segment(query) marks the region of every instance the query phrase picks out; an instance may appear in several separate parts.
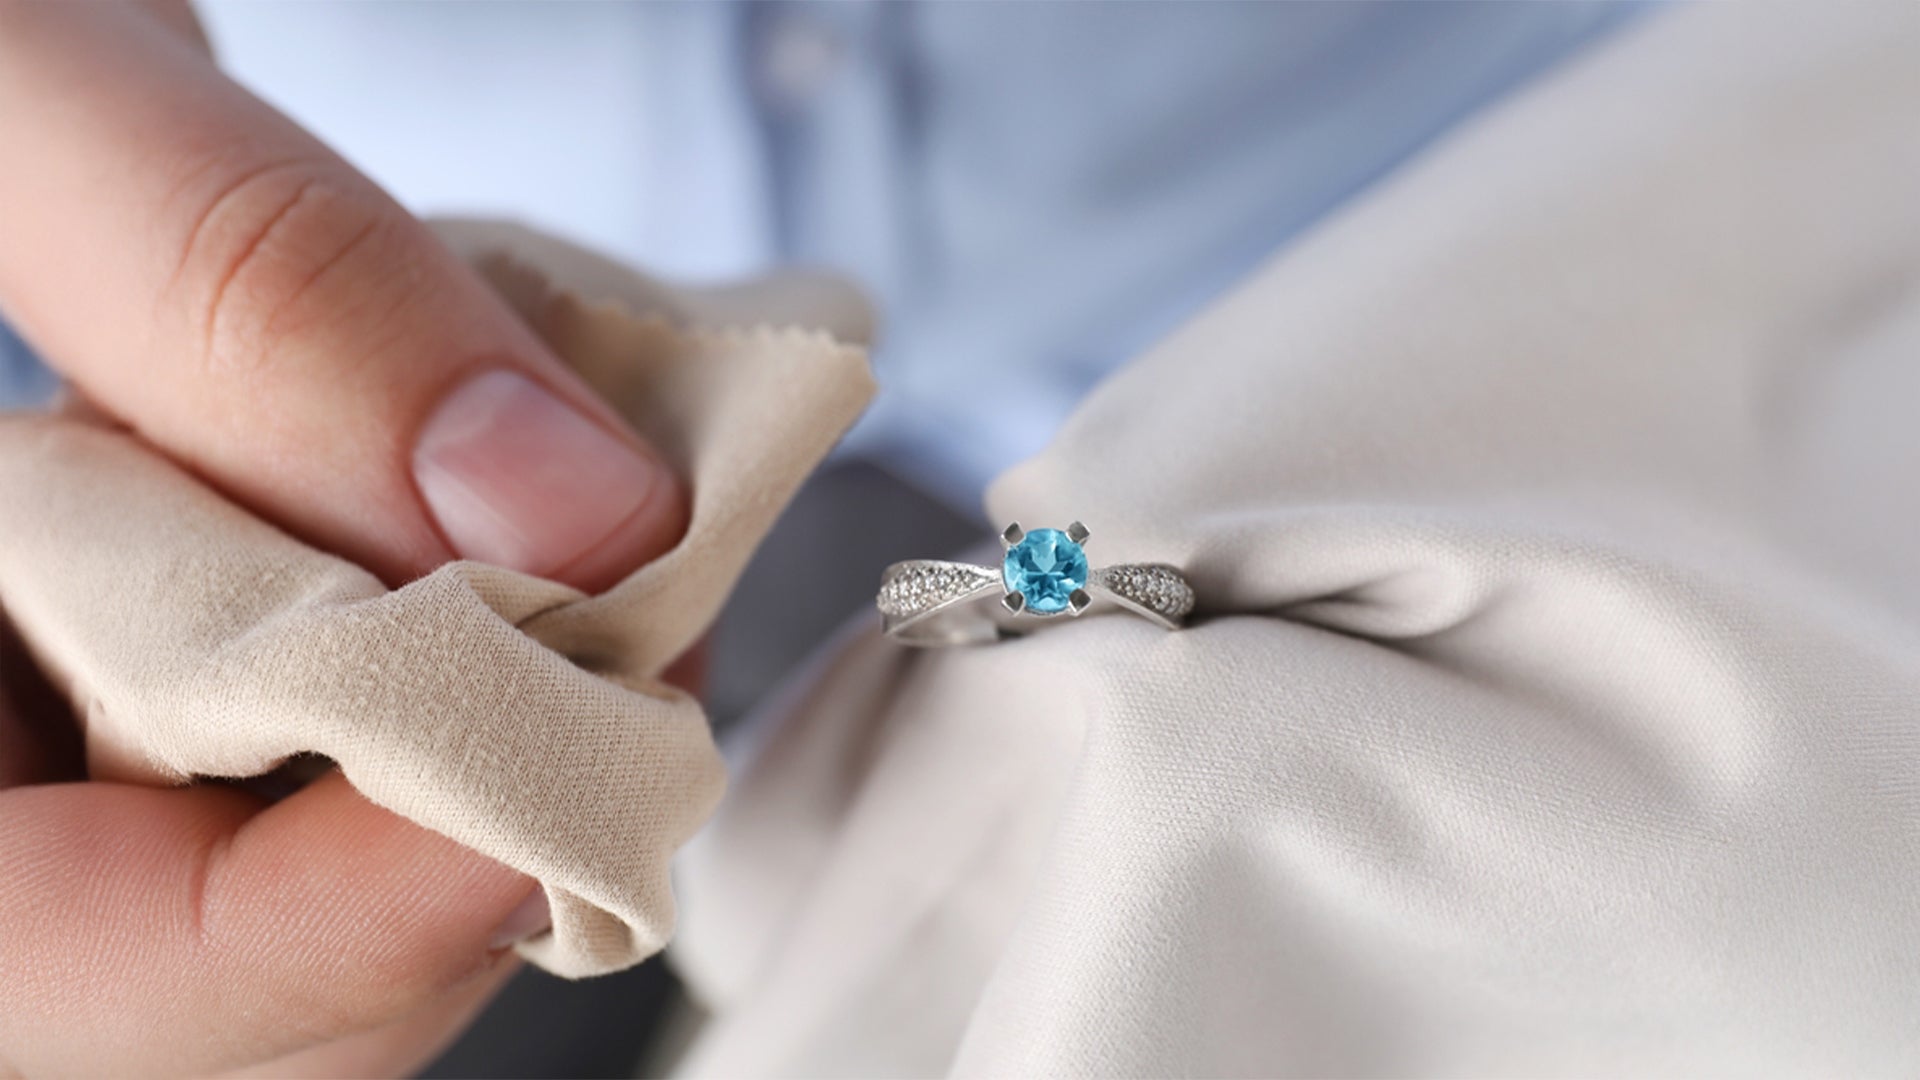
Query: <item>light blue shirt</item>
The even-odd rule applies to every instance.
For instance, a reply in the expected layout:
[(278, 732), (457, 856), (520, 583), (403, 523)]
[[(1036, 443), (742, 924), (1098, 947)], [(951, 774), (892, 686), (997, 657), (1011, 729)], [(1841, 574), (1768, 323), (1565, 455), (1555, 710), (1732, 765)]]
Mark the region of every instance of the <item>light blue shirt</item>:
[(214, 37), (235, 76), (331, 142), (416, 210), (517, 216), (666, 272), (701, 277), (745, 272), (774, 261), (801, 260), (846, 268), (872, 287), (886, 316), (877, 364), (883, 393), (848, 444), (972, 509), (985, 479), (1038, 448), (1097, 379), (1196, 311), (1303, 230), (1470, 115), (1638, 12), (1632, 5), (1588, 3), (829, 3), (582, 5), (264, 5), (218, 0), (205, 10)]
[(57, 385), (53, 376), (40, 364), (27, 347), (5, 323), (0, 323), (0, 407), (14, 407), (40, 404), (51, 397)]

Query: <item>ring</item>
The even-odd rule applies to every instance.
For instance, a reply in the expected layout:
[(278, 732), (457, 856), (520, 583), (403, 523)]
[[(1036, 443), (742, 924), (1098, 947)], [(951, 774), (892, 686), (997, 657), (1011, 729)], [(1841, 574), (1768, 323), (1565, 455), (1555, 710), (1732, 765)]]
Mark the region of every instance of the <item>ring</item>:
[[(894, 563), (885, 570), (876, 600), (886, 635), (907, 644), (928, 646), (984, 643), (1021, 635), (1024, 622), (1063, 615), (1080, 616), (1100, 603), (1144, 618), (1168, 630), (1178, 630), (1195, 605), (1194, 591), (1178, 568), (1160, 563), (1122, 564), (1090, 569), (1084, 549), (1090, 533), (1076, 520), (1065, 531), (1049, 528), (1025, 531), (1015, 522), (1000, 535), (1005, 554), (1000, 568), (940, 560), (911, 560)], [(980, 603), (997, 594), (996, 604)]]

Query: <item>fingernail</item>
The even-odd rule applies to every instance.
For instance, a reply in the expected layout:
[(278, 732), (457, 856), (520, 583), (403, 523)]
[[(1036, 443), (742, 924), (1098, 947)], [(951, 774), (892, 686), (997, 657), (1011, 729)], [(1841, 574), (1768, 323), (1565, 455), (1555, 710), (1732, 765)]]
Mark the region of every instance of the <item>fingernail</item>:
[(501, 923), (490, 944), (491, 949), (498, 950), (507, 948), (545, 932), (551, 928), (551, 914), (544, 887), (536, 885), (531, 894)]
[(457, 386), (439, 405), (422, 430), (413, 458), (414, 479), (446, 538), (460, 556), (547, 577), (591, 551), (636, 515), (673, 477), (663, 462), (629, 445), (534, 382), (514, 372), (495, 370), (478, 375)]

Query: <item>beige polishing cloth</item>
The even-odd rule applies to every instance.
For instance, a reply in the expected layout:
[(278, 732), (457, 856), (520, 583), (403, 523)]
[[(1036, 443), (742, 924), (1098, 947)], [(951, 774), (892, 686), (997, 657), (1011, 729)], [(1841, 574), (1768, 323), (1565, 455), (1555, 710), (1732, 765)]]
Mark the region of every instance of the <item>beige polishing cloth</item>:
[(775, 713), (718, 817), (680, 863), (687, 918), (673, 951), (715, 1018), (684, 1068), (709, 1076), (1914, 1076), (1920, 1069), (1920, 119), (1920, 5), (1686, 5), (1662, 12), (1454, 133), (1092, 394), (1045, 452), (996, 481), (988, 501), (995, 523), (1089, 524), (1093, 562), (1165, 559), (1190, 568), (1203, 621), (1174, 635), (1125, 616), (1088, 616), (1001, 646), (912, 652), (867, 632)]
[(784, 323), (825, 326), (855, 340), (867, 333), (864, 308), (846, 287), (798, 277), (709, 295), (671, 290), (586, 253), (513, 227), (451, 222), (442, 231), (539, 333), (682, 471), (694, 493), (691, 525), (681, 545), (599, 597), (494, 567), (457, 562), (393, 592), (361, 568), (306, 546), (240, 510), (130, 437), (65, 418), (19, 415), (0, 419), (0, 603), (82, 714), (94, 774), (157, 783), (262, 775), (296, 753), (325, 754), (371, 800), (539, 879), (552, 905), (553, 931), (521, 946), (528, 959), (557, 974), (576, 977), (622, 969), (659, 950), (675, 922), (667, 861), (713, 809), (724, 780), (700, 704), (656, 677), (705, 630), (750, 553), (804, 477), (865, 405), (872, 389), (863, 351), (815, 329), (712, 329), (770, 312)]

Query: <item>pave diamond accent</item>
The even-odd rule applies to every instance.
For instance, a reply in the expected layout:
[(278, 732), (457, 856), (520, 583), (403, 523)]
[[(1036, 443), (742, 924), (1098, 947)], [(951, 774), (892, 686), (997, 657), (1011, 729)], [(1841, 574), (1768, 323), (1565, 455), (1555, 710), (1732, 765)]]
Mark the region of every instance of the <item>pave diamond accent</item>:
[(1194, 609), (1195, 593), (1172, 567), (1156, 564), (1136, 564), (1110, 567), (1095, 572), (1093, 584), (1173, 620), (1182, 619)]
[(998, 588), (999, 576), (984, 568), (955, 563), (923, 562), (903, 564), (889, 574), (876, 597), (876, 606), (883, 615), (895, 619), (911, 617), (990, 585)]

